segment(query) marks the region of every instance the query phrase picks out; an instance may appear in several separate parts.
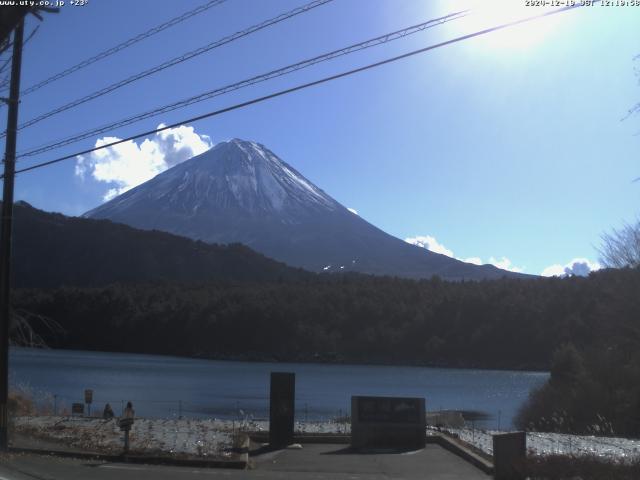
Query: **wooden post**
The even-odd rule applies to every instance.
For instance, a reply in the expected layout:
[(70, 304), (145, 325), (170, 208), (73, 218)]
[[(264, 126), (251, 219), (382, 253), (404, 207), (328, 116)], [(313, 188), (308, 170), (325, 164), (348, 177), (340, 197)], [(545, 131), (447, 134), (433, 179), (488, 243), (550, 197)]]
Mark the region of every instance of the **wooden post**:
[(129, 451), (130, 446), (129, 439), (129, 435), (130, 429), (129, 431), (128, 429), (124, 431), (124, 452), (126, 455)]
[(7, 100), (8, 104), (7, 131), (5, 147), (2, 212), (1, 216), (0, 251), (0, 449), (5, 451), (8, 447), (8, 379), (10, 308), (10, 271), (12, 222), (16, 150), (19, 98), (24, 24), (22, 19), (16, 27), (14, 34), (10, 92)]

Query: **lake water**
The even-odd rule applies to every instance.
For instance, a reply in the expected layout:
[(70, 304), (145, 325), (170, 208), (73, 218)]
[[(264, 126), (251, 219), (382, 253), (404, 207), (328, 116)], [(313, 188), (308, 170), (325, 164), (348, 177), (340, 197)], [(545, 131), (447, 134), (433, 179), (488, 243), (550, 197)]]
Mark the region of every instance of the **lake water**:
[(148, 355), (60, 350), (44, 350), (13, 348), (10, 353), (10, 381), (12, 385), (28, 389), (38, 398), (55, 405), (59, 413), (70, 408), (72, 402), (83, 402), (84, 389), (93, 389), (93, 410), (100, 411), (108, 401), (119, 415), (123, 403), (132, 400), (137, 416), (156, 417), (188, 416), (199, 417), (234, 418), (243, 415), (252, 415), (256, 418), (268, 418), (269, 375), (271, 371), (296, 372), (296, 414), (299, 420), (329, 419), (349, 412), (351, 395), (424, 396), (428, 410), (450, 409), (482, 412), (488, 415), (487, 419), (477, 421), (475, 426), (487, 428), (511, 428), (513, 417), (532, 389), (544, 383), (549, 373), (537, 372), (508, 371), (395, 366), (347, 365), (219, 361)]

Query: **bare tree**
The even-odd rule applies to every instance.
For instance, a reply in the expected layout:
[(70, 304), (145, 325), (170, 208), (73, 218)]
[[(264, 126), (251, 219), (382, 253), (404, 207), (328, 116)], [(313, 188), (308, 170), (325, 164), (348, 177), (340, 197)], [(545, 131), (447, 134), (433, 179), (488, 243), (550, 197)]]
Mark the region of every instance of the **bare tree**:
[(12, 311), (10, 331), (10, 341), (11, 345), (41, 348), (48, 348), (48, 346), (40, 334), (36, 332), (35, 324), (40, 323), (39, 328), (42, 332), (47, 331), (51, 334), (59, 334), (65, 332), (58, 322), (40, 315), (34, 314), (25, 310), (18, 309)]
[(599, 250), (602, 264), (606, 267), (613, 268), (636, 267), (640, 266), (640, 218), (634, 224), (625, 224), (621, 229), (613, 229), (611, 233), (602, 234), (602, 244)]
[[(609, 233), (602, 234), (602, 244), (598, 250), (600, 255), (600, 260), (604, 267), (613, 268), (640, 267), (640, 218), (639, 216), (633, 224), (625, 223), (621, 229), (614, 229)], [(627, 115), (622, 119), (626, 119), (635, 114), (640, 114), (640, 101), (629, 110)], [(635, 71), (636, 75), (640, 80), (640, 67), (636, 66)], [(634, 61), (640, 62), (640, 54), (634, 57)], [(633, 180), (635, 182), (640, 181), (640, 177)]]

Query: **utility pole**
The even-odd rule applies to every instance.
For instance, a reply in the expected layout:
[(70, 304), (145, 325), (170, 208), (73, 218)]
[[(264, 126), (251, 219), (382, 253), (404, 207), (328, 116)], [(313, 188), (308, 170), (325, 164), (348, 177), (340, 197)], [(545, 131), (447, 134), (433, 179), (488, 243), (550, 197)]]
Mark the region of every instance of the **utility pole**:
[(5, 148), (2, 209), (0, 223), (1, 227), (0, 238), (0, 450), (6, 450), (8, 446), (8, 388), (9, 338), (10, 314), (10, 281), (11, 271), (10, 266), (15, 166), (21, 67), (24, 26), (24, 18), (17, 25), (14, 31), (12, 66), (9, 98), (5, 100), (8, 104), (7, 129)]

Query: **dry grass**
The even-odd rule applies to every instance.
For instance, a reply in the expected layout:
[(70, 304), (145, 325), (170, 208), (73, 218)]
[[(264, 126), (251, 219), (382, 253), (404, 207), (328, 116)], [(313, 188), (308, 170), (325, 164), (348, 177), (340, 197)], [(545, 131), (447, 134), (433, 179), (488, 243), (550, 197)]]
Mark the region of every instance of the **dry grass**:
[[(54, 415), (54, 397), (51, 393), (33, 388), (27, 384), (15, 384), (10, 387), (9, 400), (9, 416), (29, 416)], [(60, 402), (57, 409), (59, 413), (64, 412), (67, 406)]]
[(32, 398), (24, 392), (20, 391), (10, 391), (8, 398), (8, 411), (10, 416), (22, 416), (33, 415), (37, 412)]

